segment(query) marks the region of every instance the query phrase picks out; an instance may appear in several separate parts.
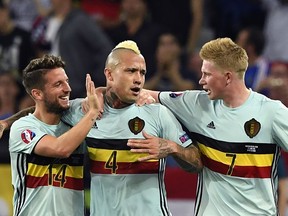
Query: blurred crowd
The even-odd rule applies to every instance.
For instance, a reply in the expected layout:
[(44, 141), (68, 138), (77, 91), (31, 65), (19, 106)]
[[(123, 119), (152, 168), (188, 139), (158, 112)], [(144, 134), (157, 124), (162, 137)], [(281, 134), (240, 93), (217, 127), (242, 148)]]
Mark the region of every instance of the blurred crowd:
[[(145, 88), (157, 90), (171, 90), (202, 89), (198, 82), (201, 75), (201, 61), (198, 55), (198, 51), (205, 42), (218, 37), (229, 37), (239, 44), (246, 50), (249, 57), (249, 65), (245, 78), (246, 86), (271, 98), (279, 100), (288, 107), (288, 0), (150, 0), (4, 0), (0, 0), (0, 119), (5, 119), (23, 108), (32, 106), (33, 102), (25, 92), (21, 83), (22, 71), (32, 58), (39, 57), (47, 53), (61, 56), (66, 63), (66, 73), (70, 78), (69, 82), (72, 88), (71, 99), (85, 96), (85, 74), (90, 73), (97, 87), (105, 85), (105, 78), (103, 73), (105, 60), (112, 48), (121, 41), (131, 39), (137, 43), (147, 63), (147, 71)], [(0, 154), (1, 162), (9, 162), (8, 148), (0, 147)], [(1, 143), (7, 143), (8, 135), (4, 134)], [(283, 178), (287, 178), (287, 168), (283, 168)]]

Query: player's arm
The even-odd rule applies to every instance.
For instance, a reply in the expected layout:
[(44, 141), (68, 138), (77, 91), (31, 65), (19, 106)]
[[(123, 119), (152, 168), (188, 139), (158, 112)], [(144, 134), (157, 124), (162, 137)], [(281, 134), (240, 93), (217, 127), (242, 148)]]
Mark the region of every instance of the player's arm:
[(199, 172), (202, 170), (203, 166), (201, 159), (201, 154), (199, 149), (197, 148), (199, 147), (192, 144), (191, 145), (185, 148), (181, 146), (177, 145), (176, 147), (180, 147), (180, 150), (179, 148), (178, 153), (173, 153), (171, 154), (176, 161), (180, 166), (183, 169), (188, 172)]
[[(187, 171), (192, 172), (199, 172), (202, 170), (203, 166), (201, 159), (201, 155), (199, 150), (195, 145), (190, 145), (186, 148), (172, 141), (150, 135), (143, 131), (143, 135), (145, 139), (129, 139), (127, 145), (131, 147), (131, 152), (140, 153), (146, 153), (149, 155), (139, 158), (139, 161), (145, 161), (153, 159), (159, 159), (164, 158), (170, 155), (174, 157), (180, 166)], [(186, 166), (189, 164), (191, 166)]]
[(34, 106), (30, 107), (29, 107), (20, 111), (9, 117), (3, 120), (0, 120), (0, 138), (2, 137), (4, 130), (8, 130), (15, 121), (22, 117), (34, 112), (35, 108)]
[(56, 137), (50, 135), (46, 135), (42, 138), (40, 140), (37, 144), (34, 149), (34, 153), (44, 156), (51, 157), (58, 157), (60, 158), (69, 157), (72, 152), (81, 144), (87, 135), (93, 125), (94, 124), (99, 113), (98, 104), (98, 100), (97, 95), (95, 89), (94, 83), (91, 79), (90, 75), (87, 75), (86, 80), (86, 84), (87, 96), (89, 104), (89, 110), (77, 124), (68, 131), (60, 136)]

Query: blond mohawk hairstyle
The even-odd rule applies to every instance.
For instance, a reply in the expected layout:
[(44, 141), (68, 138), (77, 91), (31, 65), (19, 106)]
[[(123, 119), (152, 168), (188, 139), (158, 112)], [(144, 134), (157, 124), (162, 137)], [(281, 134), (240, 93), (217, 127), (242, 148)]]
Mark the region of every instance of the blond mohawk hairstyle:
[(115, 47), (112, 51), (114, 51), (118, 49), (127, 49), (131, 50), (137, 54), (140, 55), (138, 54), (142, 54), (141, 53), (137, 45), (134, 41), (130, 40), (126, 40), (122, 42), (121, 42), (117, 45)]

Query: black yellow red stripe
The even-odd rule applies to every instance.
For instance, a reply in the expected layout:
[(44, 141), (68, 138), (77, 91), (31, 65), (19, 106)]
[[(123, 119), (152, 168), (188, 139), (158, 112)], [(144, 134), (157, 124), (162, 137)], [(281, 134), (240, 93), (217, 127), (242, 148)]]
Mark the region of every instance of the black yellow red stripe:
[(138, 158), (147, 156), (147, 154), (141, 153), (134, 153), (130, 151), (131, 148), (127, 146), (127, 139), (111, 139), (113, 140), (105, 139), (101, 139), (87, 138), (86, 141), (87, 142), (90, 161), (90, 169), (92, 173), (103, 174), (144, 174), (159, 173), (159, 160), (151, 160), (144, 162), (138, 162)]
[(255, 152), (251, 152), (251, 153), (256, 154), (274, 154), (276, 151), (276, 145), (271, 143), (264, 143), (258, 144), (260, 143), (246, 142), (229, 142), (213, 139), (209, 137), (204, 136), (200, 134), (195, 133), (191, 133), (192, 138), (196, 141), (205, 145), (206, 146), (216, 150), (218, 150), (222, 152), (237, 153), (247, 153), (250, 147), (250, 150), (254, 145), (255, 149)]
[(158, 161), (150, 162), (132, 162), (134, 163), (126, 162), (128, 163), (122, 162), (117, 162), (116, 168), (115, 170), (111, 167), (110, 169), (106, 162), (99, 161), (95, 161), (91, 160), (90, 163), (90, 170), (92, 173), (99, 174), (149, 174), (158, 173), (159, 171), (159, 163)]
[(37, 155), (32, 154), (28, 156), (27, 161), (29, 161), (28, 164), (26, 176), (26, 183), (27, 187), (34, 188), (41, 186), (47, 186), (52, 185), (50, 186), (60, 187), (77, 190), (84, 190), (83, 176), (84, 172), (83, 171), (83, 162), (84, 154), (74, 154), (67, 158), (61, 159), (63, 158), (56, 158), (44, 157)]
[(276, 146), (274, 144), (244, 143), (231, 143), (214, 140), (198, 134), (196, 137), (198, 138), (198, 145), (200, 149), (204, 166), (215, 172), (221, 173), (221, 174), (234, 176), (248, 178), (271, 178), (272, 167), (274, 159), (274, 154), (276, 150)]

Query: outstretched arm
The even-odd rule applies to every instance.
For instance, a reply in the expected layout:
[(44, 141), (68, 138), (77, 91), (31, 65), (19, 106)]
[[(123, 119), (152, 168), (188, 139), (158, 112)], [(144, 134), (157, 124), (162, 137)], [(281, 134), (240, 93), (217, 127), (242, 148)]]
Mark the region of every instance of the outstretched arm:
[[(129, 139), (127, 145), (131, 147), (131, 152), (138, 153), (147, 153), (148, 155), (139, 159), (139, 161), (145, 161), (153, 159), (159, 159), (167, 157), (168, 155), (172, 155), (176, 160), (179, 165), (185, 170), (191, 172), (199, 172), (202, 170), (203, 166), (201, 159), (201, 155), (199, 150), (196, 146), (192, 145), (185, 148), (172, 141), (152, 136), (143, 131), (143, 135), (145, 139)], [(187, 166), (188, 163), (191, 166)]]

